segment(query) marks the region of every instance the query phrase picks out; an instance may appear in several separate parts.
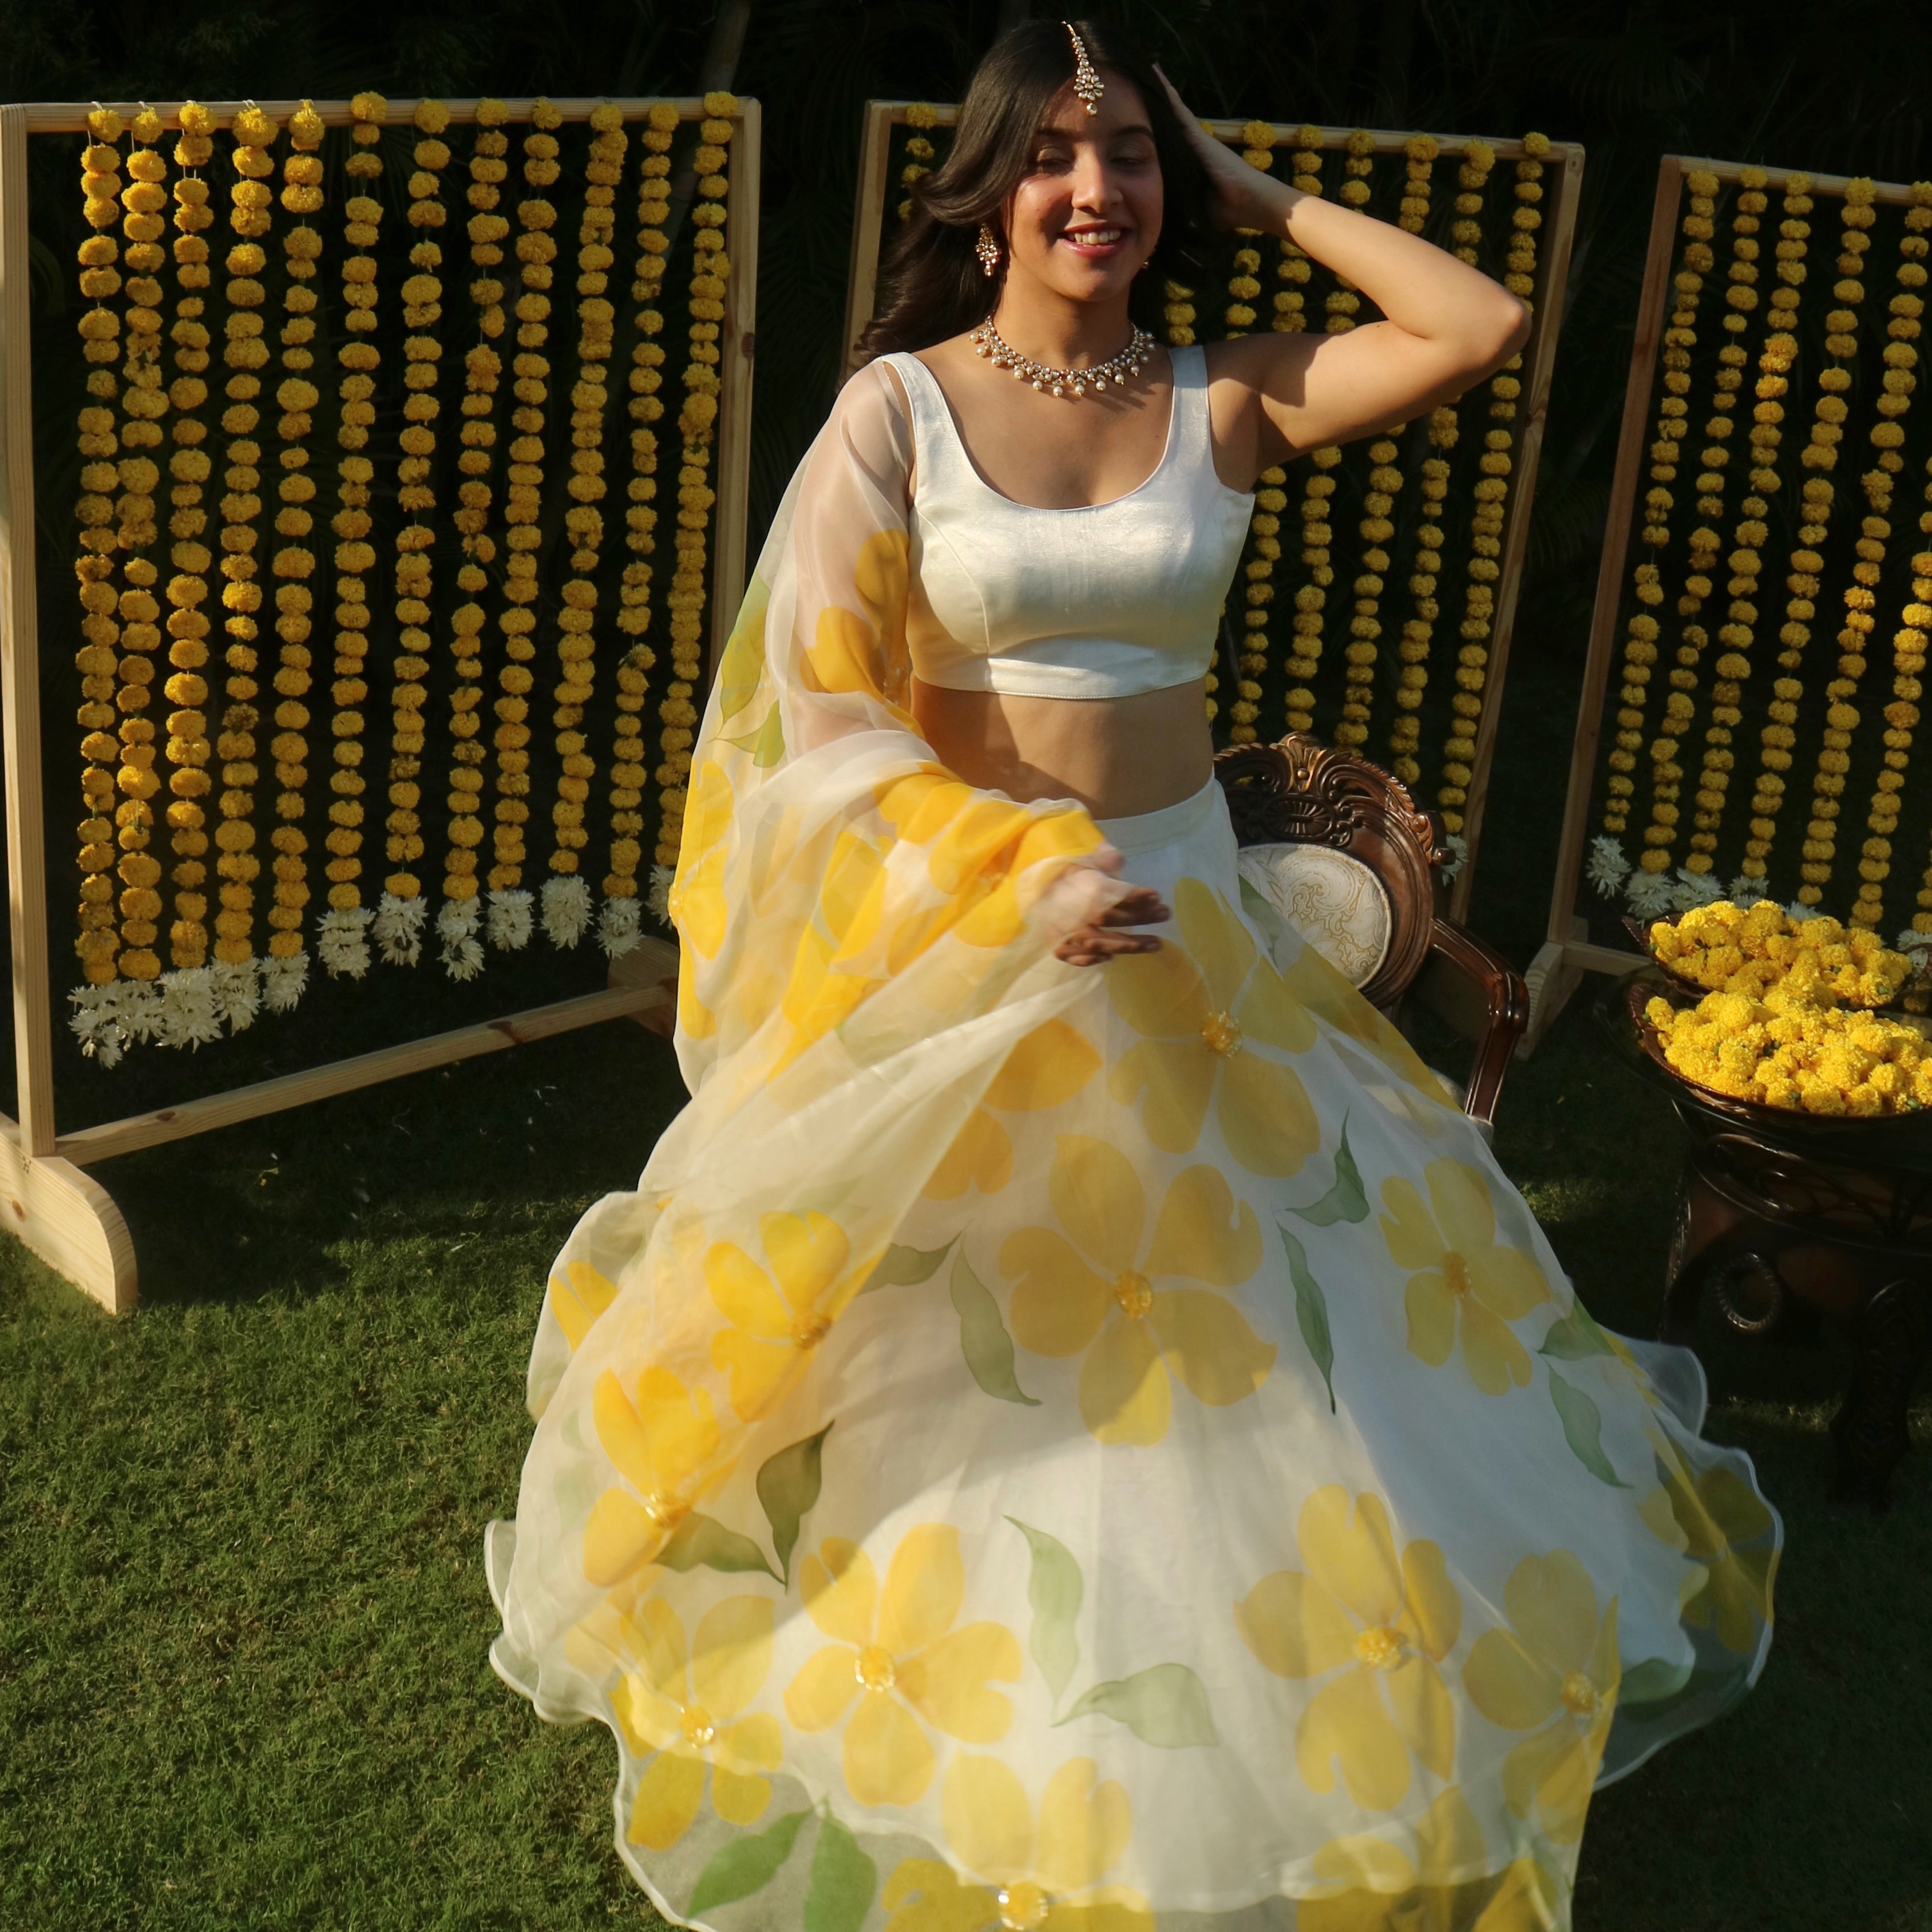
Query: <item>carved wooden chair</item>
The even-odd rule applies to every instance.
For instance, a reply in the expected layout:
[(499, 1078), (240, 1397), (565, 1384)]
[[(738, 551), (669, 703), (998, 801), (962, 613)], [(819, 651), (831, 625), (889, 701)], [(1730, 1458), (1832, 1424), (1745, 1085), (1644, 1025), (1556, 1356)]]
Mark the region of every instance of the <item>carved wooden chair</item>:
[(1215, 773), (1226, 790), (1244, 878), (1376, 1006), (1394, 1018), (1406, 999), (1433, 1013), (1474, 1047), (1468, 1082), (1446, 1082), (1462, 1094), (1465, 1112), (1488, 1132), (1511, 1055), (1528, 1019), (1524, 981), (1495, 950), (1447, 917), (1441, 868), (1448, 857), (1438, 821), (1418, 808), (1397, 778), (1360, 756), (1330, 748), (1310, 734), (1292, 733), (1276, 744), (1236, 746), (1217, 754)]

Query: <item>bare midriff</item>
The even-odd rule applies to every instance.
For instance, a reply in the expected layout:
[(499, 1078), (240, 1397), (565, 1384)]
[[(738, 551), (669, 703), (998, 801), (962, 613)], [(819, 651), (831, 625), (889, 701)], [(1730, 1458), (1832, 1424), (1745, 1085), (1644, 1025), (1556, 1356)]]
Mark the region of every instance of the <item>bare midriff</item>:
[(944, 766), (975, 787), (996, 790), (1019, 802), (1069, 797), (1101, 818), (1128, 818), (1165, 808), (1198, 793), (1210, 776), (1212, 753), (1202, 681), (1115, 699), (1072, 700), (953, 690), (914, 680), (913, 710), (926, 739)]

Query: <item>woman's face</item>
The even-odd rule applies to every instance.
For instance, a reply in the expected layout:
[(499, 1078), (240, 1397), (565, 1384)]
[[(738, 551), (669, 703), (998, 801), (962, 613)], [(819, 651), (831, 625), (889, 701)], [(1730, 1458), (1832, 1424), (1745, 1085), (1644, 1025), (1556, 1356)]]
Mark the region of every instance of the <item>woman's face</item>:
[(1069, 84), (1049, 104), (1033, 143), (1028, 166), (1007, 206), (1006, 241), (1011, 254), (1009, 274), (1033, 278), (1060, 296), (1082, 301), (1102, 301), (1123, 296), (1154, 250), (1160, 237), (1163, 208), (1162, 180), (1145, 104), (1132, 83), (1111, 71), (1102, 71), (1105, 88), (1097, 114), (1090, 115)]

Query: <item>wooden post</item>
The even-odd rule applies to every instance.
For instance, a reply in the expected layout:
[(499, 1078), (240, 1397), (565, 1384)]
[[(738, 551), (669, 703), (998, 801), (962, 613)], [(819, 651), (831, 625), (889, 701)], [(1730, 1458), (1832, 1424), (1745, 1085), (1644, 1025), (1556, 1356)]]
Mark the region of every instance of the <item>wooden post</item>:
[[(1641, 287), (1604, 548), (1602, 550), (1546, 940), (1525, 977), (1531, 993), (1531, 1015), (1518, 1054), (1532, 1053), (1581, 980), (1576, 948), (1587, 939), (1587, 921), (1577, 917), (1576, 907), (1600, 737), (1641, 466), (1649, 432), (1650, 399), (1675, 256), (1676, 216), (1685, 164), (1681, 157), (1665, 156), (1660, 167), (1648, 248)], [(1642, 962), (1634, 955), (1617, 955), (1633, 967)]]
[(1560, 162), (1555, 172), (1553, 206), (1547, 212), (1542, 268), (1543, 280), (1533, 346), (1522, 386), (1514, 490), (1503, 549), (1482, 711), (1478, 722), (1462, 830), (1468, 856), (1450, 895), (1450, 916), (1458, 922), (1466, 919), (1473, 890), (1474, 866), (1499, 725), (1502, 692), (1510, 652), (1532, 522), (1531, 508), (1546, 427), (1585, 158), (1581, 145), (1552, 143), (1552, 157)]
[(124, 1221), (105, 1191), (56, 1154), (52, 1009), (40, 757), (32, 409), (26, 110), (14, 104), (0, 108), (0, 713), (4, 713), (7, 844), (19, 1123), (0, 1117), (0, 1196), (10, 1229), (33, 1251), (114, 1312), (131, 1308), (136, 1293), (134, 1254)]
[[(873, 100), (866, 103), (854, 217), (854, 236), (841, 356), (841, 382), (856, 369), (856, 338), (874, 315), (882, 239), (892, 128), (905, 104)], [(949, 125), (952, 117), (950, 110), (945, 117)]]
[(731, 271), (728, 280), (721, 345), (722, 363), (710, 667), (714, 676), (743, 598), (746, 580), (752, 411), (754, 371), (758, 223), (761, 152), (761, 106), (755, 99), (741, 101), (736, 156), (728, 182), (726, 232)]

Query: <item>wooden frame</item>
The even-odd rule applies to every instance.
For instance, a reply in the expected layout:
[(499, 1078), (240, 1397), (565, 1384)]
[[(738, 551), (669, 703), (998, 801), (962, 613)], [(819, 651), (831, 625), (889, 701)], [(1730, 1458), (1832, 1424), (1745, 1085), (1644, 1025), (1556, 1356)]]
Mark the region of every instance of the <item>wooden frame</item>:
[[(1514, 481), (1507, 505), (1487, 670), (1463, 815), (1467, 857), (1450, 890), (1450, 917), (1460, 920), (1468, 914), (1528, 538), (1536, 476), (1544, 435), (1585, 156), (1581, 144), (1552, 141), (1546, 160), (1546, 192), (1537, 276), (1536, 326), (1528, 349), (1516, 418)], [(891, 150), (894, 130), (908, 126), (909, 100), (872, 100), (866, 104), (846, 310), (843, 375), (857, 368), (856, 340), (874, 313), (890, 182)], [(1400, 154), (1415, 130), (1369, 130), (1375, 154)], [(1216, 139), (1238, 146), (1244, 122), (1216, 118), (1203, 123)], [(1527, 157), (1521, 140), (1490, 140), (1499, 165)], [(1452, 160), (1466, 151), (1474, 136), (1437, 134), (1442, 157)], [(1320, 129), (1324, 152), (1343, 150), (1354, 130)], [(957, 122), (956, 105), (932, 104), (935, 127), (950, 128)], [(1278, 147), (1286, 148), (1298, 129), (1289, 123), (1272, 124)]]
[[(19, 1119), (0, 1115), (0, 1196), (11, 1232), (44, 1261), (113, 1312), (130, 1311), (137, 1299), (137, 1268), (133, 1242), (118, 1207), (84, 1168), (100, 1160), (588, 1024), (628, 1016), (666, 1032), (674, 1005), (676, 948), (652, 937), (612, 964), (606, 989), (63, 1135), (57, 1132), (54, 1075), (54, 997), (49, 956), (35, 572), (27, 166), (30, 135), (86, 131), (89, 104), (0, 105), (0, 728), (4, 728), (6, 824)], [(728, 638), (745, 587), (761, 143), (760, 104), (740, 100), (728, 196), (726, 236), (732, 262), (719, 343), (721, 394), (711, 650), (713, 663)], [(565, 122), (585, 121), (599, 100), (553, 100)], [(326, 125), (350, 124), (348, 103), (314, 104)], [(452, 124), (474, 121), (476, 100), (446, 100)], [(673, 99), (684, 119), (701, 118), (704, 103), (698, 97)], [(512, 122), (528, 119), (535, 101), (527, 98), (506, 102)], [(289, 100), (258, 104), (284, 122), (302, 103)], [(406, 124), (417, 101), (391, 100), (391, 117)], [(224, 124), (246, 103), (206, 103)], [(155, 103), (164, 121), (175, 122), (180, 103)], [(616, 104), (632, 111), (652, 104), (641, 99)]]
[[(1525, 975), (1531, 1002), (1529, 1024), (1520, 1051), (1526, 1057), (1534, 1050), (1588, 972), (1622, 976), (1646, 963), (1642, 953), (1591, 942), (1587, 919), (1576, 910), (1604, 718), (1630, 560), (1630, 547), (1647, 445), (1658, 359), (1679, 240), (1677, 221), (1684, 177), (1693, 171), (1708, 172), (1724, 185), (1737, 186), (1748, 164), (1666, 154), (1661, 158), (1637, 314), (1604, 546), (1600, 559), (1546, 938)], [(1910, 206), (1912, 191), (1904, 184), (1876, 183), (1874, 196), (1880, 205)], [(1814, 194), (1840, 196), (1851, 178), (1808, 173)], [(1766, 192), (1777, 192), (1796, 170), (1770, 171)]]

